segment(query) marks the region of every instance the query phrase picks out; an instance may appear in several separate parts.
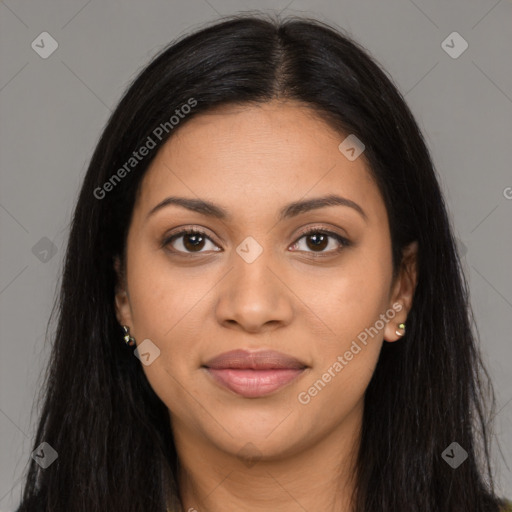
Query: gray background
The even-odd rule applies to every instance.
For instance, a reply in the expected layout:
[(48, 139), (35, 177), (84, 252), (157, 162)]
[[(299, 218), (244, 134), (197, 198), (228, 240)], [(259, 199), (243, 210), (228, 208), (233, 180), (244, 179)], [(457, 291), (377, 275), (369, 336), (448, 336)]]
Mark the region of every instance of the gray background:
[[(22, 472), (29, 457), (38, 411), (31, 406), (41, 383), (41, 372), (50, 351), (44, 335), (59, 276), (72, 209), (89, 160), (104, 124), (129, 82), (158, 50), (175, 38), (221, 15), (256, 9), (309, 14), (347, 29), (387, 69), (406, 99), (424, 133), (438, 171), (464, 259), (484, 356), (493, 378), (498, 400), (493, 454), (500, 492), (512, 498), (512, 383), (511, 360), (512, 274), (509, 269), (512, 244), (512, 177), (510, 157), (512, 126), (512, 1), (457, 0), (452, 2), (417, 0), (341, 0), (285, 0), (271, 1), (197, 0), (179, 1), (62, 0), (42, 1), (8, 0), (0, 3), (0, 121), (0, 208), (1, 242), (0, 257), (1, 378), (0, 405), (0, 512), (14, 509), (19, 501)], [(58, 42), (58, 49), (44, 60), (30, 46), (45, 30)], [(456, 30), (470, 46), (455, 59), (443, 49), (442, 42)], [(459, 50), (461, 42), (445, 43)], [(56, 246), (53, 256), (49, 239)]]

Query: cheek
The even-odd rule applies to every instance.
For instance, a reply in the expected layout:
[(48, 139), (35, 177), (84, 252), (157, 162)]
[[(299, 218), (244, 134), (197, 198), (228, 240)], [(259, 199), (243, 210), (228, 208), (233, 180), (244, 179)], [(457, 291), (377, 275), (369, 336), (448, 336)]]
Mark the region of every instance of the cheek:
[(150, 365), (141, 365), (151, 385), (159, 397), (168, 404), (177, 396), (181, 396), (183, 390), (182, 383), (187, 382), (187, 389), (190, 385), (190, 369), (198, 367), (198, 352), (192, 348), (200, 343), (200, 336), (204, 329), (203, 309), (208, 299), (207, 295), (211, 285), (203, 271), (190, 268), (186, 270), (170, 264), (164, 252), (160, 250), (144, 249), (139, 245), (138, 250), (132, 251), (128, 266), (128, 283), (132, 318), (135, 329), (133, 333), (138, 343), (148, 338), (158, 347), (159, 355)]
[(383, 329), (385, 325), (381, 315), (386, 312), (391, 269), (386, 261), (376, 259), (367, 259), (357, 258), (336, 277), (330, 280), (317, 310), (322, 312), (322, 320), (329, 326), (331, 334), (322, 338), (318, 337), (315, 352), (317, 357), (316, 364), (310, 377), (301, 388), (297, 401), (310, 418), (326, 423), (344, 419), (362, 399), (376, 367), (383, 341)]
[(303, 279), (300, 295), (311, 310), (315, 312), (329, 329), (326, 333), (326, 341), (332, 340), (337, 349), (356, 337), (361, 331), (375, 324), (379, 317), (388, 308), (388, 298), (391, 281), (391, 260), (381, 256), (386, 253), (377, 247), (364, 249), (349, 254), (338, 268), (329, 270), (325, 275), (317, 275), (313, 278)]
[(191, 349), (191, 341), (196, 337), (183, 332), (183, 328), (191, 328), (197, 322), (194, 307), (200, 299), (200, 290), (187, 279), (183, 281), (183, 270), (173, 269), (163, 255), (156, 252), (140, 250), (133, 252), (128, 269), (128, 283), (130, 295), (130, 303), (137, 342), (139, 346), (142, 341), (148, 339), (159, 349), (158, 356), (147, 365), (140, 363), (151, 387), (169, 409), (181, 411), (182, 416), (186, 414), (186, 403), (183, 399), (185, 386), (192, 393), (189, 375), (190, 368), (195, 364), (194, 353)]
[(173, 339), (173, 334), (182, 327), (185, 319), (187, 324), (193, 323), (195, 318), (194, 308), (209, 289), (209, 283), (203, 272), (192, 268), (184, 269), (171, 264), (164, 250), (158, 249), (141, 249), (133, 252), (129, 265), (128, 282), (133, 321), (137, 328), (144, 337), (154, 338), (164, 344)]

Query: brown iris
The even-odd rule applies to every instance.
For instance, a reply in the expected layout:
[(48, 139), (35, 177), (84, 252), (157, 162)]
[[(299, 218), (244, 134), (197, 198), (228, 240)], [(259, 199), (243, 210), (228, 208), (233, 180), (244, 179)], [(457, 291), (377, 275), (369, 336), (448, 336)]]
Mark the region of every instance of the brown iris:
[[(308, 247), (313, 250), (324, 250), (328, 243), (328, 235), (320, 233), (315, 233), (313, 234), (307, 235), (306, 239)], [(312, 243), (309, 242), (312, 241)]]
[(197, 250), (200, 251), (204, 246), (205, 242), (205, 238), (203, 235), (196, 233), (191, 233), (183, 235), (183, 244), (185, 248), (189, 251), (193, 252)]

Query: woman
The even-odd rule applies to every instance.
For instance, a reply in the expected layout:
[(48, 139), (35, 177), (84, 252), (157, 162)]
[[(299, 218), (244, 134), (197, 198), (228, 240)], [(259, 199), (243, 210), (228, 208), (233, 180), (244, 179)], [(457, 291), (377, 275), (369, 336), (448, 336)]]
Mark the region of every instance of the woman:
[(290, 510), (469, 512), (506, 510), (493, 490), (482, 379), (485, 375), (472, 329), (467, 287), (435, 171), (418, 126), (395, 86), (359, 44), (322, 23), (301, 19), (274, 21), (259, 16), (224, 20), (172, 44), (148, 65), (129, 88), (104, 130), (84, 179), (71, 230), (62, 283), (58, 325), (32, 461), (19, 511), (165, 511)]

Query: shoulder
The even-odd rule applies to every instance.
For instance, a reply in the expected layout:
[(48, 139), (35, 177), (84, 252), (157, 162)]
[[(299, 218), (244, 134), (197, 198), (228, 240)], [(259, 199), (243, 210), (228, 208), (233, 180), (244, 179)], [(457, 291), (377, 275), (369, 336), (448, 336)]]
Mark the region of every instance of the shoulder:
[(501, 512), (512, 512), (512, 501), (507, 500), (503, 500), (503, 506), (501, 510)]

